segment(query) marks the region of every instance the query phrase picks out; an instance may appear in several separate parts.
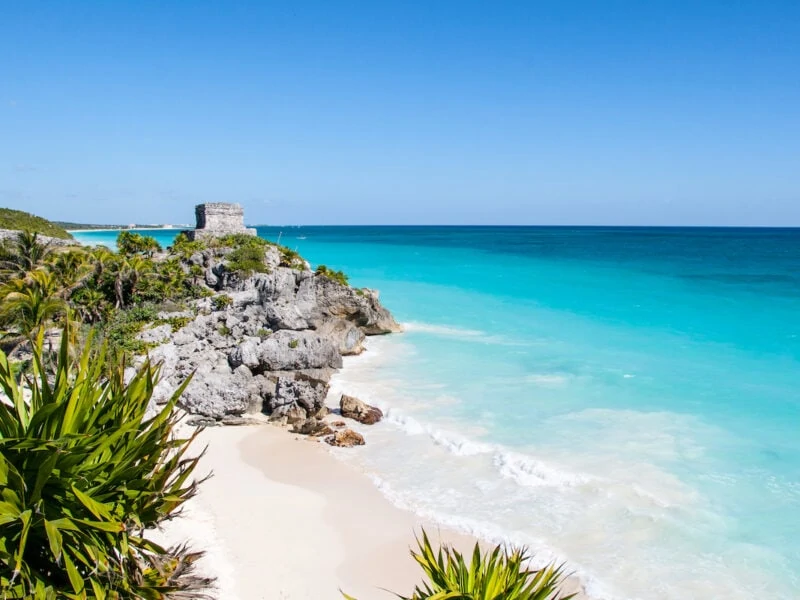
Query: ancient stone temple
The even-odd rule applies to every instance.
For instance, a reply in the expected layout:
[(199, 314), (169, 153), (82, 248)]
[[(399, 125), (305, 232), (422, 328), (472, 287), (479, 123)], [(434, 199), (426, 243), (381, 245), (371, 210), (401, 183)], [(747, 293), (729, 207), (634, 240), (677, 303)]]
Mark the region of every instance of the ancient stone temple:
[(190, 239), (204, 239), (232, 234), (256, 235), (256, 230), (244, 226), (243, 208), (240, 204), (226, 203), (206, 203), (195, 206), (196, 220), (196, 228), (187, 232)]

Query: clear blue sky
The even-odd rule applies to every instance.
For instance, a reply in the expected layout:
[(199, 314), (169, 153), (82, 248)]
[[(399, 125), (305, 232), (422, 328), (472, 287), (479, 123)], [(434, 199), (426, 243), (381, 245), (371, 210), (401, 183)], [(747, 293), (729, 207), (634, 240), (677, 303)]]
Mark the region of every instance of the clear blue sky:
[(0, 21), (0, 205), (32, 211), (54, 219), (96, 222), (188, 222), (199, 201), (242, 202), (250, 224), (456, 223), (800, 225), (800, 1), (772, 2), (435, 1), (413, 2), (116, 2), (2, 2)]

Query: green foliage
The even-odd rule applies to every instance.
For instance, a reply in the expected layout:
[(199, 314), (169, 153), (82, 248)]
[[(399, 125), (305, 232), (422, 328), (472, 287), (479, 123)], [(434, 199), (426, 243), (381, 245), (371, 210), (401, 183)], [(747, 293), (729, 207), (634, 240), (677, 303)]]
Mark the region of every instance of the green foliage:
[(190, 323), (193, 319), (189, 316), (174, 316), (162, 320), (162, 322), (169, 324), (171, 327), (172, 332), (176, 332)]
[(138, 334), (148, 325), (158, 320), (158, 311), (153, 305), (145, 304), (127, 309), (115, 311), (110, 319), (104, 324), (103, 333), (111, 355), (118, 358), (141, 354), (147, 351), (152, 345), (137, 338)]
[(257, 336), (263, 339), (269, 337), (272, 333), (272, 331), (268, 329), (262, 328), (260, 328), (256, 333)]
[(216, 238), (212, 238), (209, 242), (209, 246), (220, 248), (232, 248), (234, 249), (247, 247), (264, 249), (268, 245), (267, 241), (255, 235), (241, 234), (230, 234)]
[(300, 342), (296, 339), (291, 339), (288, 344), (289, 348), (295, 349), (298, 347), (299, 343)]
[(305, 268), (305, 263), (301, 256), (295, 251), (280, 245), (276, 245), (281, 255), (280, 266), (301, 270)]
[(0, 229), (4, 229), (31, 232), (36, 232), (46, 236), (63, 239), (72, 239), (72, 236), (63, 228), (43, 218), (22, 211), (6, 208), (0, 208)]
[[(563, 596), (558, 595), (564, 576), (563, 567), (549, 566), (540, 570), (532, 570), (527, 567), (530, 558), (524, 550), (507, 551), (498, 546), (488, 553), (483, 553), (476, 542), (471, 561), (467, 562), (462, 554), (447, 546), (434, 551), (424, 530), (422, 540), (418, 540), (418, 551), (412, 551), (412, 556), (421, 567), (426, 577), (425, 581), (415, 589), (411, 597), (397, 596), (402, 600), (556, 600), (568, 600), (575, 595)], [(346, 599), (355, 600), (345, 594)]]
[(187, 259), (196, 253), (203, 251), (206, 247), (202, 241), (198, 240), (191, 241), (185, 232), (180, 232), (176, 237), (171, 247), (169, 248), (172, 253), (177, 255), (184, 259)]
[(314, 274), (325, 277), (342, 285), (347, 286), (349, 285), (349, 280), (346, 274), (341, 271), (335, 271), (324, 265), (319, 265), (316, 270)]
[(242, 277), (249, 277), (253, 272), (263, 273), (269, 271), (265, 263), (264, 248), (250, 245), (244, 245), (235, 249), (226, 256), (228, 268)]
[(230, 328), (223, 324), (221, 324), (218, 328), (218, 332), (220, 335), (225, 337), (230, 335), (232, 332)]
[(212, 305), (215, 311), (219, 311), (223, 310), (233, 304), (233, 298), (226, 294), (221, 294), (213, 297), (212, 300)]
[(43, 241), (37, 232), (18, 232), (16, 238), (4, 242), (0, 248), (2, 259), (0, 263), (2, 270), (0, 274), (4, 280), (23, 276), (29, 272), (45, 265), (53, 253), (52, 243)]
[(152, 237), (129, 231), (121, 231), (117, 238), (117, 247), (119, 252), (125, 256), (142, 255), (152, 256), (156, 252), (161, 250), (160, 244)]
[(31, 374), (20, 384), (5, 354), (0, 352), (0, 386), (10, 402), (0, 405), (0, 592), (3, 598), (49, 599), (64, 598), (101, 600), (126, 598), (163, 599), (179, 593), (202, 598), (202, 593), (187, 589), (189, 582), (180, 575), (197, 558), (182, 549), (170, 551), (146, 539), (142, 532), (174, 516), (181, 505), (195, 494), (198, 482), (191, 479), (200, 456), (188, 457), (187, 450), (197, 433), (186, 440), (176, 435), (177, 415), (173, 410), (188, 380), (156, 415), (148, 415), (147, 408), (159, 375), (159, 368), (146, 362), (126, 384), (123, 365), (109, 370), (105, 348), (94, 349), (90, 339), (75, 360), (68, 341), (72, 336), (65, 328), (55, 364), (50, 366), (43, 350), (41, 335), (35, 345)]
[(13, 335), (35, 337), (41, 331), (66, 314), (68, 305), (57, 293), (58, 289), (55, 277), (45, 269), (36, 269), (23, 277), (12, 280), (0, 287), (0, 326)]

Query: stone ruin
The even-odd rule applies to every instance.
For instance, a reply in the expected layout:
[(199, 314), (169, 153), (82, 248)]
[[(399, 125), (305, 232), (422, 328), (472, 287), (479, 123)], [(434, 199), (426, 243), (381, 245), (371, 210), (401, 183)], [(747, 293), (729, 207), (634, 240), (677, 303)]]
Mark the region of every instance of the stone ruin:
[(257, 235), (256, 229), (244, 227), (244, 212), (241, 205), (232, 203), (206, 203), (195, 206), (196, 222), (196, 229), (185, 232), (191, 240), (200, 240), (234, 234)]

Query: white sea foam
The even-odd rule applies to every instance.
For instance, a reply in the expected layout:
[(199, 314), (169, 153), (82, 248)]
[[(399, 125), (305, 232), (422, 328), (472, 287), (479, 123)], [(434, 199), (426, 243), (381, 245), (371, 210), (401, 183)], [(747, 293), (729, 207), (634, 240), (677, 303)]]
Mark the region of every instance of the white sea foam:
[(557, 486), (564, 487), (577, 486), (590, 482), (593, 478), (587, 475), (579, 473), (572, 473), (555, 467), (543, 461), (530, 456), (510, 451), (496, 451), (494, 455), (494, 463), (504, 477), (511, 478), (521, 485), (528, 486)]
[(487, 335), (485, 331), (441, 325), (417, 322), (406, 322), (402, 324), (405, 331), (423, 332), (442, 336), (463, 337), (470, 337), (472, 338)]
[(525, 377), (525, 381), (536, 385), (548, 387), (559, 387), (567, 384), (572, 377), (571, 375), (562, 373), (534, 373), (536, 374), (531, 374)]

